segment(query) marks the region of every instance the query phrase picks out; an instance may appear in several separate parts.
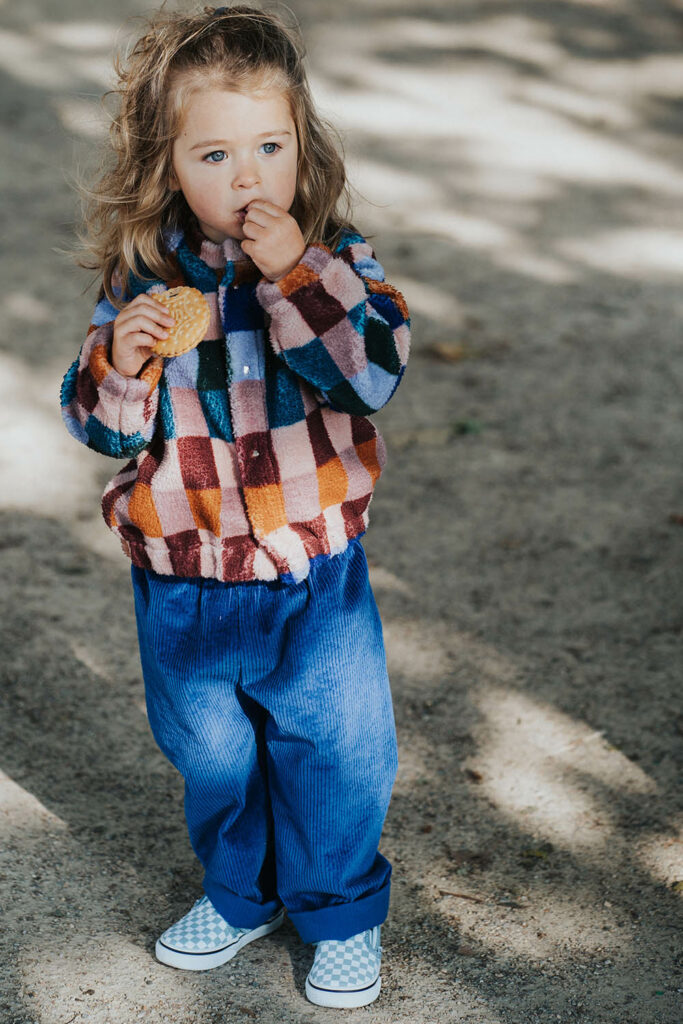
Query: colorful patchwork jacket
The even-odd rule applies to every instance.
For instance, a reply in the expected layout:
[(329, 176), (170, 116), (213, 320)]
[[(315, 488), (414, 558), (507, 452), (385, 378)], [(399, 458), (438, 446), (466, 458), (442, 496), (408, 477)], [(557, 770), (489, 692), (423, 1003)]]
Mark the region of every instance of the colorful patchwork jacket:
[(105, 520), (135, 565), (163, 574), (209, 577), (224, 581), (275, 580), (300, 582), (308, 573), (311, 558), (339, 553), (368, 526), (368, 505), (385, 461), (384, 442), (367, 416), (388, 402), (402, 377), (409, 351), (409, 318), (403, 297), (388, 284), (368, 242), (348, 232), (334, 251), (319, 243), (309, 246), (297, 267), (278, 282), (267, 281), (233, 239), (218, 245), (189, 230), (166, 239), (178, 272), (171, 281), (130, 279), (131, 296), (185, 284), (201, 289), (213, 311), (205, 339), (194, 350), (175, 358), (152, 357), (135, 379), (121, 376), (110, 363), (115, 308), (101, 295), (86, 342), (62, 384), (62, 411), (68, 429), (78, 440), (106, 455), (131, 459), (105, 489), (102, 504)]

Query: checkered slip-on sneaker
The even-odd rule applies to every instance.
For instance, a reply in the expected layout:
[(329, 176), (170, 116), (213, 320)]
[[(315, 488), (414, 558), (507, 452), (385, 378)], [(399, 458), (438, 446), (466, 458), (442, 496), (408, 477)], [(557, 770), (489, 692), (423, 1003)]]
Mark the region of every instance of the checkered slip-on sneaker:
[(231, 926), (215, 909), (207, 897), (205, 896), (198, 900), (187, 914), (163, 933), (156, 943), (155, 954), (159, 961), (170, 966), (187, 970), (208, 970), (219, 966), (232, 959), (241, 948), (252, 941), (277, 929), (283, 922), (285, 914), (284, 908), (262, 925), (253, 929), (238, 928)]
[(343, 941), (325, 940), (316, 943), (315, 959), (306, 981), (306, 996), (313, 1003), (326, 1007), (353, 1008), (367, 1005), (375, 1000), (379, 994), (381, 985), (380, 972), (382, 949), (380, 945), (380, 925)]

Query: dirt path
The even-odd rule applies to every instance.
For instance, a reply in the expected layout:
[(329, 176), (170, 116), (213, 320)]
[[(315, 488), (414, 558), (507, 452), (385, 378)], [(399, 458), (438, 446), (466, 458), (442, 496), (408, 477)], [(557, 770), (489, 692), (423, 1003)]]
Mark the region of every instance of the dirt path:
[[(373, 205), (360, 204), (357, 222), (373, 232), (389, 278), (402, 286), (414, 314), (414, 350), (405, 382), (377, 420), (389, 446), (390, 464), (377, 491), (366, 546), (385, 627), (401, 748), (401, 766), (383, 844), (396, 869), (381, 999), (344, 1019), (379, 1024), (569, 1024), (674, 1024), (683, 1018), (680, 937), (683, 866), (681, 823), (681, 573), (683, 558), (681, 271), (683, 253), (682, 14), (678, 3), (383, 0), (375, 3), (290, 0), (306, 30), (316, 92), (324, 108), (344, 129), (352, 174)], [(153, 939), (199, 895), (201, 874), (185, 840), (180, 779), (154, 746), (145, 718), (126, 563), (99, 520), (98, 497), (113, 467), (69, 440), (56, 409), (59, 383), (82, 338), (92, 305), (83, 276), (53, 250), (72, 244), (76, 203), (64, 177), (101, 131), (96, 108), (123, 18), (144, 10), (138, 0), (3, 0), (0, 11), (2, 402), (0, 557), (2, 561), (0, 792), (3, 975), (0, 1009), (2, 1024), (214, 1024), (250, 1021), (297, 1024), (341, 1019), (306, 1003), (302, 985), (312, 956), (289, 925), (218, 972), (191, 976), (163, 968), (153, 960)]]

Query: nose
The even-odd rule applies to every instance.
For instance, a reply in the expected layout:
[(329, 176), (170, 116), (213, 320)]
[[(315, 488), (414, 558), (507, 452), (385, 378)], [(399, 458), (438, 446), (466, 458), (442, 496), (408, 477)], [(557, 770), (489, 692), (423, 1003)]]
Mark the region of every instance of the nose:
[(259, 183), (260, 179), (258, 168), (253, 158), (244, 157), (240, 159), (235, 168), (232, 183), (232, 187), (237, 190), (250, 188)]

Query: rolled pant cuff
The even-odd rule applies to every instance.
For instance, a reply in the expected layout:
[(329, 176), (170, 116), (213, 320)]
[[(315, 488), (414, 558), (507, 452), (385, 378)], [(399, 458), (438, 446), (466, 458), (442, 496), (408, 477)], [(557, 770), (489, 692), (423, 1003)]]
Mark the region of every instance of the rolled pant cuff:
[(223, 886), (205, 877), (203, 883), (203, 888), (211, 903), (218, 912), (228, 923), (237, 928), (257, 928), (270, 919), (282, 906), (280, 901), (274, 900), (261, 904), (254, 903), (229, 891)]
[(305, 943), (312, 943), (329, 939), (344, 940), (384, 922), (388, 914), (391, 883), (387, 882), (380, 890), (354, 901), (330, 906), (310, 911), (287, 913)]

